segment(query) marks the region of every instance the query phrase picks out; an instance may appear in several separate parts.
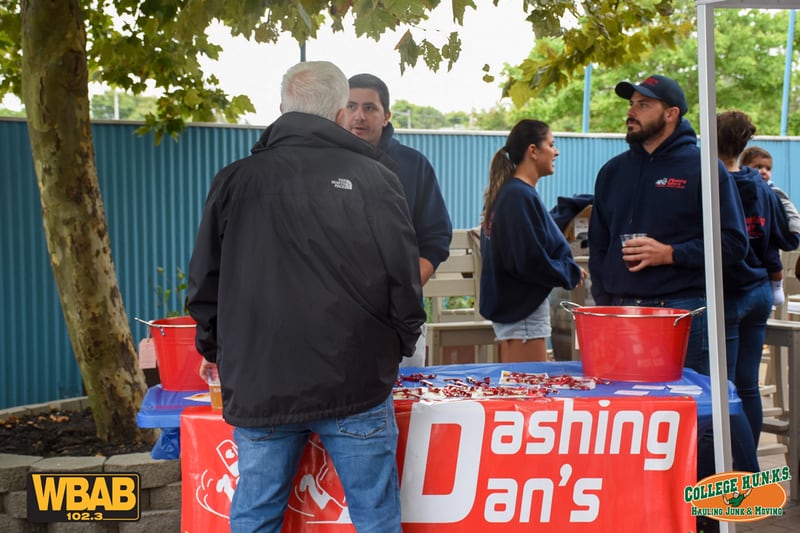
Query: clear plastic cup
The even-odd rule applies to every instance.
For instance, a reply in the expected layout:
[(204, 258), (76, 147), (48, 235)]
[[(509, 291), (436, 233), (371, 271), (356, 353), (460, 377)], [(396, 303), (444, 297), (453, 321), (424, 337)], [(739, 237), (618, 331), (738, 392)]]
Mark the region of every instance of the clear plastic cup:
[[(632, 239), (640, 238), (649, 236), (645, 233), (631, 233), (629, 234), (621, 234), (620, 236), (621, 244), (623, 248), (626, 246), (626, 242)], [(625, 261), (627, 267), (632, 268), (638, 265), (641, 261)]]
[(221, 386), (217, 366), (209, 367), (206, 373), (206, 378), (209, 388), (209, 393), (211, 401), (211, 405), (212, 409), (222, 410), (222, 401)]

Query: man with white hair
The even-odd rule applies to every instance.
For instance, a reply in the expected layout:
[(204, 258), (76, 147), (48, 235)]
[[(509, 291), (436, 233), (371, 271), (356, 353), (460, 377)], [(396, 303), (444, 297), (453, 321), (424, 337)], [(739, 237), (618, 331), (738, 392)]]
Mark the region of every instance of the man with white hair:
[(222, 169), (211, 183), (189, 268), (189, 311), (197, 322), (197, 347), (205, 359), (202, 369), (217, 364), (223, 393), (223, 418), (234, 427), (240, 475), (232, 503), (230, 520), (232, 532), (280, 531), (293, 480), (310, 432), (319, 434), (343, 485), (351, 521), (359, 532), (400, 532), (400, 502), (396, 461), (397, 430), (391, 394), (401, 358), (411, 353), (426, 317), (421, 302), (419, 263), (415, 235), (398, 177), (376, 159), (380, 153), (339, 126), (348, 96), (348, 80), (336, 66), (327, 62), (304, 62), (291, 67), (284, 76), (281, 89), (281, 116), (266, 129), (250, 155)]

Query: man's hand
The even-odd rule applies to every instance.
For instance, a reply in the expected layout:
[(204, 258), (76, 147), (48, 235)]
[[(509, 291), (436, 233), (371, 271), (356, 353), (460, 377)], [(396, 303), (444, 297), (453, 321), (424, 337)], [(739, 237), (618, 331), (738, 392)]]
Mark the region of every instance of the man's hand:
[(432, 263), (428, 260), (424, 258), (420, 258), (419, 263), (421, 278), (421, 285), (424, 286), (434, 273), (434, 268)]
[(201, 378), (204, 382), (207, 382), (208, 370), (212, 368), (216, 367), (216, 364), (210, 362), (203, 357), (201, 364), (199, 368), (199, 374)]
[(626, 241), (622, 249), (623, 259), (626, 263), (630, 272), (637, 272), (651, 266), (667, 265), (673, 263), (673, 249), (671, 245), (664, 244), (650, 237), (640, 237)]
[(587, 272), (584, 268), (580, 267), (581, 273), (581, 277), (579, 282), (578, 283), (577, 287), (581, 287), (583, 286), (588, 274)]

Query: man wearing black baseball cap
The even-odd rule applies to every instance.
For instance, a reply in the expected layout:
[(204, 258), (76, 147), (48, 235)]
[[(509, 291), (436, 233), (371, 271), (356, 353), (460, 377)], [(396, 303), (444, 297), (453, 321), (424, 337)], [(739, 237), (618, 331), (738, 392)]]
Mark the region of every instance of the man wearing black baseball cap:
[(673, 79), (658, 75), (653, 75), (644, 80), (641, 84), (635, 85), (627, 81), (619, 82), (615, 88), (617, 95), (629, 101), (635, 91), (645, 96), (662, 101), (669, 106), (679, 108), (681, 118), (687, 112), (688, 107), (684, 93), (680, 86)]
[[(594, 200), (589, 229), (589, 265), (592, 293), (597, 305), (629, 305), (693, 310), (706, 306), (704, 267), (703, 222), (701, 180), (701, 158), (695, 131), (684, 117), (688, 107), (684, 92), (673, 79), (653, 74), (637, 85), (624, 80), (615, 87), (616, 94), (629, 101), (626, 124), (629, 149), (609, 160), (599, 171), (595, 185)], [(735, 264), (743, 260), (749, 246), (743, 211), (734, 182), (724, 166), (719, 163), (719, 197), (723, 264)], [(706, 314), (693, 316), (684, 366), (703, 374), (709, 375), (709, 358)], [(714, 471), (713, 455), (700, 451), (697, 474), (702, 478)], [(647, 234), (643, 237), (622, 241), (624, 234)]]
[[(609, 160), (599, 171), (595, 185), (594, 201), (589, 230), (590, 257), (589, 262), (593, 296), (598, 305), (639, 305), (694, 309), (705, 306), (705, 292), (700, 150), (697, 145), (697, 135), (684, 116), (689, 108), (683, 90), (673, 79), (653, 74), (637, 84), (625, 81), (616, 85), (615, 94), (629, 101), (626, 123), (629, 150)], [(734, 182), (721, 162), (719, 168), (720, 211), (723, 263), (732, 265), (743, 259), (747, 251), (748, 241), (743, 213)], [(693, 318), (685, 366), (709, 375), (707, 331), (705, 315)], [(637, 233), (648, 236), (626, 241), (623, 249), (620, 235)]]

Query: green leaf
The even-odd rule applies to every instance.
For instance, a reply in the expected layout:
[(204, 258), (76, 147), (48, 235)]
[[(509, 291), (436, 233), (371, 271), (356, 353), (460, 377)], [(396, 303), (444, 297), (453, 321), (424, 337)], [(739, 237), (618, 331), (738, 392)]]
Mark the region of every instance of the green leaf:
[(463, 25), (463, 19), (466, 8), (468, 7), (476, 9), (475, 3), (471, 0), (452, 0), (452, 4), (453, 20), (459, 24), (459, 25)]
[(441, 57), (448, 60), (447, 70), (450, 71), (455, 63), (459, 59), (462, 48), (462, 43), (458, 33), (456, 32), (451, 32), (449, 36), (448, 41), (441, 49)]
[(419, 48), (415, 42), (411, 33), (408, 29), (398, 43), (395, 48), (400, 52), (400, 63), (401, 73), (404, 72), (406, 65), (415, 66), (420, 52)]
[(198, 91), (194, 89), (187, 89), (184, 94), (183, 103), (186, 107), (190, 108), (194, 108), (198, 106), (202, 101)]
[(426, 39), (424, 39), (418, 47), (428, 68), (434, 72), (438, 71), (440, 65), (442, 60), (442, 56), (438, 48)]
[(313, 27), (311, 19), (306, 11), (303, 7), (302, 2), (296, 2), (296, 7), (301, 19), (308, 29), (309, 31), (313, 29)]

